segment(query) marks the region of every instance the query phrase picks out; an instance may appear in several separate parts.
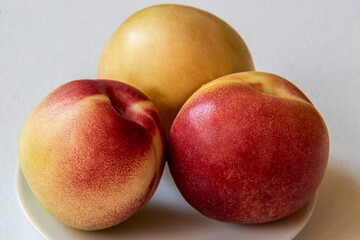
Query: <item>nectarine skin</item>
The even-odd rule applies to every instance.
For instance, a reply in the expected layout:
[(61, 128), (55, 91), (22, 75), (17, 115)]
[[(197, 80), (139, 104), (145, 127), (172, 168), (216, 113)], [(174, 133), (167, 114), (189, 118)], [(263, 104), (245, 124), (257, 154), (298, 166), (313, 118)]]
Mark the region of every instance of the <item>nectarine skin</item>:
[(169, 162), (170, 170), (176, 184), (184, 198), (196, 209), (204, 215), (221, 221), (243, 223), (262, 223), (281, 219), (293, 213), (304, 205), (316, 191), (325, 173), (329, 155), (329, 137), (326, 125), (322, 117), (310, 101), (298, 88), (288, 81), (274, 74), (255, 72), (246, 72), (222, 77), (205, 85), (192, 95), (180, 111), (171, 128), (168, 141), (170, 157)]
[(124, 21), (108, 40), (101, 54), (98, 67), (98, 78), (103, 78), (123, 81), (139, 89), (154, 102), (163, 118), (166, 129), (169, 130), (173, 120), (183, 104), (201, 85), (224, 75), (237, 72), (254, 70), (254, 64), (249, 50), (246, 44), (239, 34), (226, 22), (214, 15), (203, 10), (188, 6), (176, 4), (160, 4), (145, 8), (137, 12)]
[(141, 208), (150, 198), (154, 192), (160, 180), (164, 165), (165, 149), (165, 132), (161, 118), (154, 105), (138, 90), (126, 84), (120, 82), (107, 80), (77, 80), (62, 85), (46, 97), (29, 116), (24, 125), (21, 133), (19, 145), (19, 154), (20, 166), (29, 185), (34, 194), (41, 204), (49, 213), (62, 222), (75, 228), (86, 230), (95, 230), (113, 226), (125, 220)]

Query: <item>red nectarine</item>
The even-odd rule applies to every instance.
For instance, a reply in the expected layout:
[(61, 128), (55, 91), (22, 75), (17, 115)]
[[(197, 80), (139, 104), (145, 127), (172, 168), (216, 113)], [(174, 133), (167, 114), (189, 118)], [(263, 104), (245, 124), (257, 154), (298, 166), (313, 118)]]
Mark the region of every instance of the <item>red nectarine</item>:
[(168, 143), (170, 155), (169, 166), (175, 182), (184, 198), (196, 209), (206, 216), (222, 221), (244, 223), (263, 223), (283, 218), (293, 213), (304, 205), (316, 191), (324, 175), (329, 155), (329, 137), (326, 125), (322, 117), (307, 97), (295, 86), (283, 78), (273, 74), (257, 72), (245, 72), (222, 77), (203, 86), (190, 97), (179, 112), (170, 130)]

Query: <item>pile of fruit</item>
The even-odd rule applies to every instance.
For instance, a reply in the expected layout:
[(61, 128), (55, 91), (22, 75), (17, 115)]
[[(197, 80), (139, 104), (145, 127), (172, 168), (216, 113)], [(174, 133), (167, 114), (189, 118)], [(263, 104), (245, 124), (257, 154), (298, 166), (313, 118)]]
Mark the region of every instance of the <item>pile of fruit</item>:
[(188, 6), (165, 4), (148, 7), (139, 11), (123, 22), (110, 38), (104, 48), (99, 61), (98, 80), (75, 80), (60, 86), (47, 96), (33, 111), (24, 124), (19, 141), (19, 160), (22, 171), (32, 191), (42, 206), (54, 217), (68, 226), (84, 230), (97, 230), (117, 225), (131, 216), (145, 205), (153, 195), (159, 183), (166, 161), (177, 187), (188, 203), (205, 216), (225, 222), (248, 223), (263, 223), (277, 220), (290, 215), (302, 207), (314, 194), (322, 181), (329, 158), (329, 136), (325, 121), (308, 98), (291, 82), (275, 74), (255, 71), (250, 51), (241, 37), (230, 25), (208, 12)]

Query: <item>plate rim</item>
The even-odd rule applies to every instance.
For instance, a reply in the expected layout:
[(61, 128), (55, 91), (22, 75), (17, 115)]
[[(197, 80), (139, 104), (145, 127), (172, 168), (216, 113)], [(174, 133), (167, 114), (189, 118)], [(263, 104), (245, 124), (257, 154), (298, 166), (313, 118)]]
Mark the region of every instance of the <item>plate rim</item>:
[[(32, 198), (37, 201), (36, 197), (33, 194), (25, 178), (21, 169), (19, 163), (16, 168), (16, 184), (15, 182), (17, 200), (24, 214), (30, 223), (36, 230), (40, 235), (46, 239), (58, 239), (53, 237), (50, 231), (46, 231), (40, 226), (38, 226), (42, 224), (36, 221), (32, 215), (24, 202), (24, 192), (24, 188), (28, 188), (25, 191), (29, 191), (30, 194), (32, 194)], [(293, 232), (290, 239), (294, 239), (304, 228), (308, 223), (312, 216), (316, 207), (318, 199), (318, 189), (314, 194), (304, 206), (294, 213), (289, 216), (279, 220), (273, 222), (267, 223), (255, 224), (251, 224), (248, 226), (254, 226), (259, 225), (265, 226), (269, 224), (276, 224), (277, 222), (284, 221), (302, 210), (306, 208), (307, 210), (304, 217), (304, 221), (296, 232)], [(89, 232), (80, 231), (72, 228), (63, 224), (54, 218), (39, 204), (40, 207), (45, 211), (49, 218), (50, 218), (54, 221), (61, 227), (85, 233)], [(244, 224), (241, 226), (245, 227), (248, 225)]]

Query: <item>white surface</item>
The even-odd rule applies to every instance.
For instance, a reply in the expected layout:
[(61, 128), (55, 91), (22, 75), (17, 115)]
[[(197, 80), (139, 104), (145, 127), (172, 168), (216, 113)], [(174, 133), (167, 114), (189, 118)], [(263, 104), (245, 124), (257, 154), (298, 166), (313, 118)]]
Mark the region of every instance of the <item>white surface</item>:
[[(240, 33), (247, 43), (252, 53), (257, 70), (272, 72), (288, 79), (300, 87), (313, 102), (327, 122), (331, 138), (331, 155), (327, 172), (319, 190), (317, 205), (312, 218), (303, 230), (295, 239), (315, 239), (319, 240), (360, 239), (360, 174), (360, 100), (359, 96), (360, 84), (360, 1), (330, 1), (326, 0), (308, 1), (269, 1), (265, 0), (245, 1), (224, 1), (172, 1), (199, 7), (209, 11), (224, 19)], [(159, 1), (80, 0), (76, 1), (40, 0), (0, 0), (0, 122), (1, 126), (0, 151), (0, 239), (43, 239), (24, 215), (17, 200), (15, 188), (15, 180), (17, 161), (17, 143), (21, 127), (30, 112), (51, 90), (68, 81), (81, 78), (96, 78), (98, 57), (106, 41), (121, 22), (134, 12), (149, 5), (165, 2)], [(182, 201), (176, 191), (169, 195), (169, 203)], [(161, 216), (176, 218), (178, 214), (160, 212)], [(161, 188), (154, 197), (160, 197)], [(168, 227), (175, 228), (179, 227), (175, 224)], [(171, 180), (164, 178), (164, 184)]]
[[(171, 181), (162, 181), (158, 189), (157, 195), (139, 212), (128, 220), (112, 228), (94, 232), (80, 231), (66, 226), (58, 222), (45, 211), (37, 201), (26, 182), (19, 166), (16, 178), (16, 185), (19, 202), (29, 220), (38, 231), (47, 239), (60, 240), (66, 239), (79, 240), (113, 240), (121, 238), (129, 240), (146, 239), (150, 240), (169, 239), (191, 239), (202, 240), (213, 239), (215, 235), (217, 239), (274, 240), (272, 239), (285, 240), (293, 238), (299, 233), (312, 215), (316, 202), (316, 193), (305, 206), (295, 213), (288, 217), (272, 223), (253, 225), (245, 225), (225, 223), (206, 218), (190, 207), (181, 197), (177, 191), (175, 184)], [(171, 201), (172, 196), (176, 196), (175, 201)], [(170, 178), (170, 176), (165, 176), (165, 178)]]

